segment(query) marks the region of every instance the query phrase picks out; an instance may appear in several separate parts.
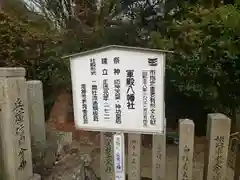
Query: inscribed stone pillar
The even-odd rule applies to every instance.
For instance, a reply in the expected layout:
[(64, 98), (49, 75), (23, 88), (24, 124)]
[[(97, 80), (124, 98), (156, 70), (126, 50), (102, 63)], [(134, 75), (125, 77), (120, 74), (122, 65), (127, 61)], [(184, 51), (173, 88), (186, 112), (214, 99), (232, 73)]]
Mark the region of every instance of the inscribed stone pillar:
[(131, 180), (137, 180), (141, 179), (141, 156), (141, 134), (128, 134), (128, 179)]
[(179, 145), (178, 164), (178, 178), (176, 179), (193, 179), (193, 162), (194, 142), (194, 124), (192, 120), (186, 119), (184, 119), (179, 121), (179, 128), (180, 126), (179, 133), (180, 137), (179, 141)]
[(205, 152), (204, 171), (204, 180), (213, 180), (211, 179), (225, 180), (226, 176), (227, 164), (228, 149), (230, 133), (231, 124), (231, 120), (223, 114), (216, 113), (214, 114), (209, 114), (208, 116), (207, 129), (207, 137), (206, 135), (207, 143), (207, 147)]
[(114, 180), (114, 164), (113, 147), (113, 134), (111, 133), (106, 132), (102, 132), (100, 133), (101, 137), (101, 160), (100, 164), (101, 172), (101, 179), (106, 180)]
[(38, 80), (27, 81), (28, 97), (28, 102), (30, 126), (31, 139), (32, 157), (35, 161), (42, 157), (46, 144), (46, 130), (45, 123), (44, 108), (43, 93), (42, 82)]
[(152, 146), (152, 180), (164, 180), (166, 177), (166, 130), (163, 131), (165, 131), (164, 134), (160, 135), (153, 135)]
[(3, 172), (2, 179), (7, 180), (28, 180), (33, 176), (32, 167), (31, 144), (30, 140), (29, 123), (28, 111), (27, 98), (27, 84), (25, 78), (25, 68), (0, 68), (0, 105), (1, 109), (0, 126), (0, 141), (2, 148), (1, 153), (2, 159), (0, 163), (3, 167), (2, 166)]

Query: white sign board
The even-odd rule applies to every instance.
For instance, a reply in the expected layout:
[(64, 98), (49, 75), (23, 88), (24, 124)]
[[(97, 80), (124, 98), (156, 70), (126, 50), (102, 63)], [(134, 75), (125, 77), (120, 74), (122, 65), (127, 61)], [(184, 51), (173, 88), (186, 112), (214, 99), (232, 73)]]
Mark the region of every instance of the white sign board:
[(148, 49), (143, 49), (115, 46), (111, 47), (102, 48), (77, 55), (71, 56), (71, 70), (75, 123), (78, 128), (93, 131), (105, 131), (112, 132), (117, 131), (139, 133), (163, 133), (165, 124), (164, 117), (164, 87), (165, 65), (165, 56), (163, 52), (157, 51), (152, 51)]

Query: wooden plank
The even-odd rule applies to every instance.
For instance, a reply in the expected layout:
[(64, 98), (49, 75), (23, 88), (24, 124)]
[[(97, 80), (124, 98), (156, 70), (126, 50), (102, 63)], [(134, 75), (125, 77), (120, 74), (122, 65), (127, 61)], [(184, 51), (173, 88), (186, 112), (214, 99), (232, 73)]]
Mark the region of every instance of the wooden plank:
[(113, 147), (113, 138), (112, 133), (105, 132), (101, 132), (100, 134), (101, 138), (101, 160), (100, 164), (101, 172), (101, 179), (106, 180), (114, 180), (114, 170)]
[(163, 135), (153, 135), (152, 148), (152, 180), (164, 180), (166, 177), (166, 136), (165, 134)]
[(230, 133), (231, 124), (231, 120), (223, 114), (216, 113), (214, 114), (209, 114), (208, 117), (208, 122), (207, 134), (208, 148), (205, 153), (209, 156), (205, 158), (204, 167), (204, 180), (213, 180), (211, 179), (225, 180), (226, 176), (227, 168), (227, 161), (228, 149)]
[(177, 172), (178, 180), (187, 179), (192, 179), (193, 173), (193, 162), (194, 142), (194, 123), (192, 120), (186, 119), (182, 119), (184, 120), (179, 120), (179, 132), (180, 136), (179, 143), (178, 165), (178, 170)]
[(141, 163), (140, 159), (141, 151), (141, 135), (139, 134), (128, 134), (128, 179), (131, 180), (140, 180), (141, 178)]

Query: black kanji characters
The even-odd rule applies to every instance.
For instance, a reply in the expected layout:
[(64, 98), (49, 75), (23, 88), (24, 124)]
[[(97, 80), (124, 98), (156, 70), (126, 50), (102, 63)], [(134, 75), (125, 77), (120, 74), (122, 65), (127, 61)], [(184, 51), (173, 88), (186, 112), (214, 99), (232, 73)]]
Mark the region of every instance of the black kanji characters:
[(149, 66), (157, 66), (158, 60), (157, 58), (148, 58), (148, 62)]
[(114, 75), (119, 75), (120, 73), (120, 69), (116, 68), (114, 70)]
[(103, 65), (104, 63), (105, 65), (108, 64), (108, 59), (106, 58), (102, 58), (101, 60)]
[(108, 70), (106, 69), (102, 69), (102, 75), (108, 75)]
[(91, 58), (90, 61), (90, 67), (91, 75), (96, 75), (96, 60), (93, 58)]
[(134, 81), (135, 83), (134, 76), (134, 70), (127, 70), (126, 73), (127, 71), (127, 76), (126, 83), (128, 87), (127, 92), (127, 102), (128, 100), (127, 105), (128, 109), (135, 109), (135, 96), (134, 85), (135, 87)]
[(120, 61), (119, 57), (114, 57), (113, 61), (115, 65), (116, 64), (119, 64), (120, 62)]
[(98, 109), (99, 111), (98, 106), (98, 99), (97, 92), (98, 88), (97, 85), (92, 85), (92, 101), (93, 115), (93, 121), (98, 121)]
[(82, 84), (81, 87), (82, 104), (83, 121), (84, 124), (88, 124), (88, 118), (87, 111), (88, 113), (87, 104), (86, 89), (86, 84)]

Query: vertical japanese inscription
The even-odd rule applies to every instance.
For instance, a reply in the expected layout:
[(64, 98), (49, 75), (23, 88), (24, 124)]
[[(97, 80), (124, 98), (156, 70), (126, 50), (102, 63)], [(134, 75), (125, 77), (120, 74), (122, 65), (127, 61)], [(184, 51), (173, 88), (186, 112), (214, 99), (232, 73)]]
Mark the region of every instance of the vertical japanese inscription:
[(116, 112), (115, 110), (116, 116), (116, 122), (117, 124), (121, 124), (122, 120), (121, 122), (121, 105), (119, 104), (115, 104)]
[(24, 106), (22, 100), (19, 98), (17, 98), (14, 104), (14, 105), (13, 111), (14, 123), (16, 127), (16, 132), (15, 130), (16, 135), (18, 138), (18, 145), (20, 149), (18, 153), (18, 155), (20, 159), (20, 163), (18, 167), (18, 170), (22, 170), (26, 167), (27, 163), (27, 161), (25, 159), (25, 151), (29, 150), (26, 148), (24, 148), (25, 142), (24, 122)]
[(110, 112), (109, 97), (109, 90), (108, 79), (104, 79), (103, 82), (103, 93), (104, 109), (104, 120), (109, 120), (110, 118)]
[(126, 70), (127, 74), (126, 85), (127, 83), (127, 102), (128, 100), (127, 105), (128, 109), (135, 109), (135, 93), (134, 89), (135, 85), (134, 72), (134, 70)]
[[(114, 81), (115, 97), (115, 107), (116, 121), (115, 119), (116, 124), (120, 124), (122, 123), (121, 116), (122, 115), (121, 112), (122, 112), (121, 110), (121, 106), (120, 102), (119, 102), (121, 98), (120, 91), (121, 83), (120, 79), (115, 79)], [(119, 64), (120, 62), (120, 61), (119, 57), (114, 57), (113, 62), (115, 64)], [(120, 69), (116, 68), (114, 70), (114, 75), (118, 76), (120, 73)]]
[(94, 85), (93, 83), (92, 88), (92, 99), (93, 113), (93, 121), (99, 121), (99, 114), (98, 101), (98, 97), (97, 95), (98, 89), (97, 85)]
[(156, 82), (156, 74), (155, 76), (156, 71), (154, 70), (150, 70), (150, 123), (151, 125), (155, 125), (156, 123), (156, 111), (155, 113), (156, 109), (155, 110), (156, 106), (156, 98), (155, 100), (156, 96), (155, 98), (156, 94), (155, 96), (156, 91), (155, 93), (156, 89), (155, 91), (156, 86), (155, 88)]
[(88, 113), (87, 105), (86, 90), (86, 84), (81, 84), (81, 89), (82, 103), (82, 108), (83, 118), (83, 122), (84, 124), (88, 124), (88, 118), (87, 111)]
[(156, 149), (156, 160), (157, 158), (156, 165), (155, 163), (156, 168), (160, 170), (161, 166), (160, 161), (161, 163), (162, 155), (162, 149), (160, 144), (159, 143)]
[(120, 91), (121, 83), (120, 79), (116, 79), (115, 81), (114, 79), (114, 83), (115, 95), (115, 100), (120, 100), (121, 96), (120, 95)]
[(147, 119), (148, 113), (147, 114), (148, 108), (148, 85), (147, 87), (148, 81), (148, 71), (142, 71), (142, 78), (143, 82), (142, 80), (143, 86), (142, 85), (143, 99), (143, 125), (146, 126), (147, 126), (148, 120), (147, 122), (148, 117)]
[[(107, 65), (108, 63), (108, 59), (107, 58), (103, 58), (101, 59), (102, 63), (102, 64)], [(102, 75), (108, 75), (108, 69), (104, 68), (102, 70)]]
[(104, 158), (105, 164), (105, 172), (108, 173), (113, 173), (113, 158), (112, 153), (113, 149), (112, 142), (112, 138), (111, 133), (105, 133), (106, 137), (105, 155), (105, 160)]
[(90, 69), (91, 75), (97, 75), (96, 72), (96, 60), (93, 58), (91, 58), (90, 61)]
[(217, 180), (221, 179), (221, 173), (223, 166), (223, 156), (224, 140), (225, 142), (224, 136), (218, 136), (214, 139), (216, 143), (215, 148), (216, 158), (214, 160), (213, 173), (214, 171), (213, 180)]
[(115, 164), (116, 162), (115, 167), (117, 172), (122, 172), (123, 170), (123, 166), (122, 168), (123, 162), (122, 164), (123, 159), (122, 161), (122, 156), (121, 152), (122, 152), (121, 138), (118, 136), (116, 136), (115, 139), (116, 139), (115, 142), (115, 152), (116, 150), (115, 154), (116, 152), (115, 157), (116, 155), (115, 160), (116, 160)]
[(190, 150), (188, 146), (186, 144), (184, 148), (184, 153), (182, 157), (183, 164), (182, 171), (182, 180), (188, 180), (189, 178), (188, 173), (189, 167), (190, 169), (189, 164), (189, 152)]
[(137, 174), (139, 170), (138, 167), (137, 163), (138, 159), (136, 158), (139, 158), (139, 155), (137, 151), (137, 147), (139, 144), (140, 143), (136, 140), (135, 139), (131, 140), (131, 149), (132, 147), (131, 161), (132, 165), (130, 166), (132, 167), (131, 170), (131, 176), (133, 179), (137, 179), (138, 174)]
[[(104, 104), (103, 102), (104, 112), (104, 120), (110, 120), (110, 112), (109, 97), (109, 88), (108, 79), (103, 79), (103, 98)], [(101, 58), (101, 61), (103, 65), (108, 65), (108, 60), (105, 56), (104, 58)], [(102, 75), (106, 76), (107, 74), (108, 76), (108, 70), (107, 68), (103, 68), (102, 71)]]

